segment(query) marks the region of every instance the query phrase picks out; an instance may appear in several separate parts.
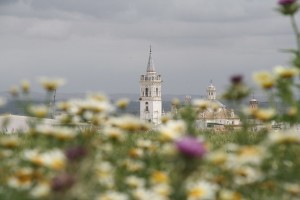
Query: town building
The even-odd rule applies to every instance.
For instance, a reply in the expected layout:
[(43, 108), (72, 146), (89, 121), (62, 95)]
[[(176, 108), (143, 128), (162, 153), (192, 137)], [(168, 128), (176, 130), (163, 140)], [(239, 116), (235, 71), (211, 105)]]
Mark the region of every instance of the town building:
[(161, 75), (157, 74), (155, 69), (154, 64), (152, 57), (152, 51), (150, 46), (150, 51), (149, 56), (146, 73), (146, 74), (140, 76), (140, 99), (139, 97), (140, 104), (140, 118), (144, 120), (152, 123), (156, 125), (160, 124), (162, 113), (162, 99), (161, 94), (162, 82)]
[(211, 80), (211, 82), (206, 91), (207, 92), (206, 99), (204, 99), (208, 101), (210, 105), (214, 105), (214, 108), (210, 107), (205, 110), (199, 114), (197, 121), (197, 127), (201, 129), (212, 128), (217, 128), (221, 129), (227, 127), (236, 127), (240, 126), (241, 122), (239, 116), (236, 115), (233, 109), (230, 109), (226, 107), (226, 106), (216, 99), (217, 95), (217, 91), (216, 89)]

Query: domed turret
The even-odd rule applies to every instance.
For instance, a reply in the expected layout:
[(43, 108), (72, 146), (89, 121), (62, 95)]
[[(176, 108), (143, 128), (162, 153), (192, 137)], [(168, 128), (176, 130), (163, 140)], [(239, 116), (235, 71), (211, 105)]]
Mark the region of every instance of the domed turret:
[(258, 107), (258, 102), (254, 97), (249, 101), (249, 105), (251, 109), (257, 109)]
[(211, 80), (210, 84), (207, 89), (207, 99), (210, 100), (215, 100), (216, 98), (216, 89), (214, 85), (213, 86), (212, 82)]

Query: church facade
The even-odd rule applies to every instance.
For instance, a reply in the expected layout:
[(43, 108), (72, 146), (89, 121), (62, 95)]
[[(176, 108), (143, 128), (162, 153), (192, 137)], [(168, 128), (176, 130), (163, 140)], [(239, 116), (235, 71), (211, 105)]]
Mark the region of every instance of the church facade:
[(216, 99), (217, 95), (217, 91), (215, 86), (213, 85), (211, 80), (211, 82), (206, 91), (207, 93), (206, 99), (210, 104), (214, 104), (215, 105), (215, 109), (209, 108), (199, 114), (197, 121), (197, 127), (201, 129), (212, 128), (219, 128), (221, 129), (226, 126), (237, 127), (241, 125), (240, 117), (236, 115), (233, 109), (228, 109), (226, 106)]
[(155, 69), (152, 57), (152, 51), (150, 46), (150, 51), (149, 56), (146, 73), (140, 76), (140, 99), (139, 97), (140, 105), (140, 117), (141, 119), (152, 123), (156, 125), (160, 124), (161, 120), (162, 112), (162, 99), (161, 94), (162, 82), (161, 75), (157, 74)]

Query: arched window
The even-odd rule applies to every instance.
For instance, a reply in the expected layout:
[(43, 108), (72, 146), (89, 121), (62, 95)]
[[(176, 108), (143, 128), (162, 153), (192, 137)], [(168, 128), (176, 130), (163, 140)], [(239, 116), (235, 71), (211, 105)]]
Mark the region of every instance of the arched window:
[(146, 107), (145, 105), (145, 111), (149, 111), (148, 106), (148, 102), (145, 102)]
[(156, 88), (156, 96), (159, 96), (158, 92), (158, 88)]
[(145, 89), (146, 97), (148, 97), (148, 88)]

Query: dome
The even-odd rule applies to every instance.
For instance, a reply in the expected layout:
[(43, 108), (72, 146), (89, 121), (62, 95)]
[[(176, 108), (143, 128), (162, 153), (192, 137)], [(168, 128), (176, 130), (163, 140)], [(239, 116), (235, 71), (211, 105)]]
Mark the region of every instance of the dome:
[(258, 101), (254, 98), (249, 101), (251, 102), (256, 102)]
[(215, 91), (216, 89), (214, 85), (212, 84), (212, 80), (211, 82), (207, 89), (209, 91)]

